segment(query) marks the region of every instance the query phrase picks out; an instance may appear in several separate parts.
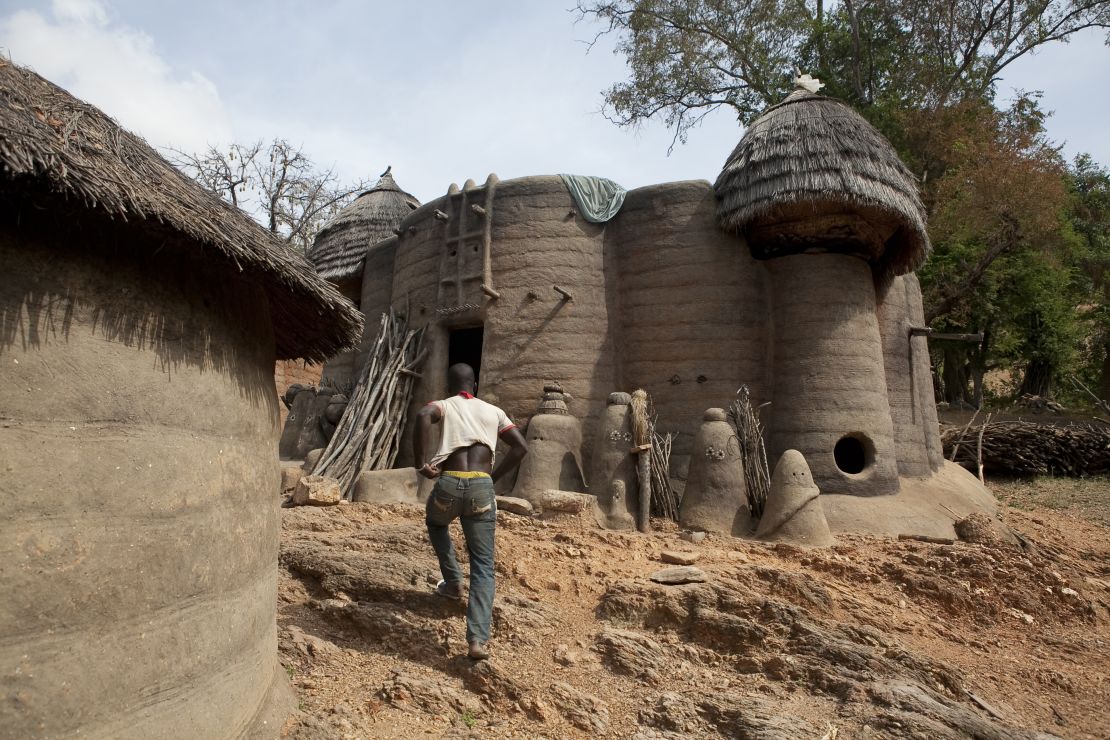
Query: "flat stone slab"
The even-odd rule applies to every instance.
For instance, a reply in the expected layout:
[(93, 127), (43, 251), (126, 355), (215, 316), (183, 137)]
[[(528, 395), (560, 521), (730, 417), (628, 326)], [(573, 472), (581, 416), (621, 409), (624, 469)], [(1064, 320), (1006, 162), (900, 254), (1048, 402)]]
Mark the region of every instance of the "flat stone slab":
[(684, 540), (695, 544), (700, 543), (705, 540), (706, 534), (704, 531), (691, 531), (687, 530), (681, 532), (679, 536)]
[(583, 511), (595, 499), (592, 495), (546, 488), (540, 495), (540, 506), (545, 512), (550, 511), (569, 513), (577, 513)]
[(352, 492), (352, 500), (356, 502), (380, 504), (401, 503), (419, 504), (421, 500), (418, 494), (421, 477), (413, 467), (371, 471), (363, 471), (356, 480)]
[(341, 492), (338, 480), (329, 477), (314, 475), (307, 475), (300, 478), (297, 483), (291, 501), (295, 505), (306, 505), (325, 506), (338, 504), (342, 498)]
[(496, 496), (496, 503), (498, 510), (504, 511), (523, 516), (532, 516), (534, 513), (534, 509), (531, 503), (525, 499), (507, 496)]
[(679, 566), (661, 570), (654, 573), (650, 576), (650, 580), (657, 583), (668, 585), (678, 585), (690, 583), (699, 583), (708, 581), (708, 577), (706, 573), (697, 567), (689, 566)]
[(660, 556), (661, 560), (666, 563), (685, 566), (693, 565), (700, 557), (700, 553), (683, 551), (663, 551)]

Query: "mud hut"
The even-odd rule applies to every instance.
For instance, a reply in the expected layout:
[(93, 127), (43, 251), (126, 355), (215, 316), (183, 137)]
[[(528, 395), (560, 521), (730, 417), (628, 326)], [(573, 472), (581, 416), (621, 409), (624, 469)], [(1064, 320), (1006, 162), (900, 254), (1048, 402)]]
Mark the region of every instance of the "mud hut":
[[(683, 480), (704, 409), (725, 406), (743, 384), (757, 403), (772, 402), (763, 412), (772, 464), (785, 449), (799, 449), (810, 463), (832, 530), (952, 536), (951, 519), (939, 504), (960, 512), (992, 509), (992, 499), (969, 475), (947, 469), (941, 457), (926, 345), (911, 332), (923, 323), (920, 289), (912, 272), (929, 254), (923, 212), (915, 184), (889, 143), (850, 107), (824, 96), (798, 91), (754, 121), (716, 181), (671, 182), (618, 193), (624, 202), (608, 220), (586, 218), (592, 206), (576, 197), (574, 180), (558, 175), (451, 186), (446, 195), (411, 212), (393, 237), (372, 247), (363, 280), (362, 309), (370, 316), (392, 308), (426, 330), (429, 353), (415, 391), (416, 403), (445, 394), (445, 368), (462, 360), (479, 369), (479, 395), (502, 406), (522, 425), (534, 411), (536, 393), (553, 380), (574, 397), (581, 417), (583, 466), (589, 471), (611, 392), (644, 388), (654, 399), (660, 431), (676, 432), (671, 472)], [(604, 497), (611, 481), (590, 480), (589, 491)]]
[(278, 464), (273, 452), (278, 415), (273, 376), (275, 358), (323, 359), (345, 349), (362, 332), (359, 314), (302, 259), (275, 243), (264, 230), (193, 183), (113, 120), (32, 72), (0, 59), (0, 259), (7, 273), (0, 287), (0, 448), (4, 450), (0, 547), (0, 635), (4, 734), (13, 737), (238, 737), (252, 732), (276, 735), (289, 689), (277, 658), (275, 612), (278, 534)]
[[(316, 236), (307, 256), (320, 276), (331, 283), (358, 308), (361, 302), (367, 254), (373, 245), (392, 236), (401, 221), (421, 204), (416, 198), (399, 187), (393, 177), (389, 166), (374, 187), (360, 195), (325, 224)], [(350, 381), (356, 356), (356, 352), (345, 352), (328, 359), (323, 372), (322, 381), (343, 389)], [(379, 272), (382, 266), (372, 264), (369, 272)], [(371, 315), (371, 323), (376, 323), (377, 315)]]
[(774, 375), (770, 390), (772, 410), (766, 447), (773, 460), (792, 447), (805, 455), (819, 488), (868, 495), (898, 492), (899, 468), (878, 314), (879, 294), (888, 290), (894, 277), (911, 271), (924, 262), (929, 250), (924, 211), (914, 181), (887, 140), (847, 104), (799, 88), (754, 121), (729, 158), (715, 184), (720, 227), (744, 237), (754, 257), (765, 262), (770, 281)]

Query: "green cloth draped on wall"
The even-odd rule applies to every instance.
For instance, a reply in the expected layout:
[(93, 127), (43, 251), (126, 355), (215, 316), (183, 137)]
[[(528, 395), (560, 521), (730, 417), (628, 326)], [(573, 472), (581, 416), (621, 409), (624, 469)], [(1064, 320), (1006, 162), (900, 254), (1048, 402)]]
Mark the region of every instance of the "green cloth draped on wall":
[(559, 174), (572, 196), (585, 220), (595, 223), (605, 223), (616, 215), (623, 204), (626, 192), (624, 188), (611, 180), (602, 177)]

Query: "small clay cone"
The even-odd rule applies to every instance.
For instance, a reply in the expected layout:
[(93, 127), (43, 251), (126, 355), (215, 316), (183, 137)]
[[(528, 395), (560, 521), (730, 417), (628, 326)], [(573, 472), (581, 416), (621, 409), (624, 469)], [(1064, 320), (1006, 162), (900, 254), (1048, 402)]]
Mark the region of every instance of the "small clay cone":
[(743, 536), (750, 533), (751, 523), (743, 464), (733, 428), (728, 422), (726, 412), (718, 407), (707, 409), (693, 445), (687, 483), (679, 513), (679, 521), (687, 529)]
[(540, 505), (543, 492), (552, 489), (579, 492), (586, 490), (581, 469), (580, 451), (582, 442), (581, 426), (577, 418), (570, 414), (566, 404), (567, 397), (556, 383), (545, 385), (543, 397), (537, 412), (531, 419), (525, 435), (529, 448), (529, 453), (522, 462), (512, 492), (513, 496), (527, 500), (535, 506)]
[(633, 443), (630, 422), (630, 394), (617, 392), (609, 396), (596, 441), (589, 483), (591, 492), (596, 498), (595, 516), (601, 526), (612, 529), (635, 529), (635, 514), (638, 502), (635, 465), (630, 451)]
[(807, 462), (800, 452), (791, 449), (784, 452), (775, 466), (763, 515), (756, 530), (756, 539), (816, 547), (830, 546), (835, 543), (828, 526), (820, 501), (820, 491), (814, 482)]

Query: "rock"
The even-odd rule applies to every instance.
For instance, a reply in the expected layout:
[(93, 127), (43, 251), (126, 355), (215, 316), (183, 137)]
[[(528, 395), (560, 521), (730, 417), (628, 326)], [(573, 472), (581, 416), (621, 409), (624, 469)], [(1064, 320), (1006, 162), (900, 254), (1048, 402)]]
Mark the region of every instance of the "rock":
[(736, 438), (736, 433), (723, 409), (712, 408), (705, 411), (702, 422), (694, 441), (690, 461), (687, 482), (679, 512), (679, 520), (684, 527), (744, 537), (750, 533), (751, 522), (743, 464)]
[(323, 447), (309, 451), (306, 455), (302, 467), (302, 468), (306, 474), (310, 474), (312, 472), (324, 451)]
[(555, 647), (554, 654), (554, 660), (561, 665), (568, 666), (573, 666), (580, 662), (582, 656), (577, 651), (570, 649), (566, 644), (560, 644)]
[(681, 532), (679, 536), (682, 540), (697, 544), (698, 544), (704, 541), (706, 537), (706, 533), (703, 531), (692, 531), (686, 530)]
[(391, 676), (378, 691), (378, 697), (392, 705), (403, 709), (418, 708), (430, 714), (441, 714), (469, 712), (472, 716), (482, 714), (482, 704), (476, 697), (457, 690), (447, 684), (421, 678), (395, 669)]
[(299, 480), (294, 490), (292, 501), (293, 505), (317, 505), (317, 506), (338, 504), (342, 497), (339, 482), (335, 479), (324, 476), (312, 475), (306, 475)]
[(282, 466), (281, 473), (281, 495), (287, 495), (293, 492), (298, 482), (304, 474), (302, 467), (298, 466)]
[(964, 541), (986, 545), (997, 546), (1013, 542), (1013, 536), (1004, 531), (1001, 525), (993, 519), (985, 514), (977, 512), (969, 515), (954, 524), (954, 528), (957, 536)]
[(660, 558), (663, 562), (668, 563), (687, 566), (692, 565), (700, 558), (700, 553), (680, 551), (664, 551), (660, 554)]
[(566, 683), (559, 682), (552, 685), (550, 691), (554, 703), (559, 712), (573, 725), (583, 731), (597, 735), (604, 735), (607, 731), (609, 723), (609, 714), (607, 704), (603, 701), (578, 691)]
[(498, 510), (507, 512), (523, 516), (531, 516), (535, 513), (531, 502), (525, 499), (521, 498), (506, 496), (496, 496), (496, 503)]
[(420, 504), (419, 492), (420, 477), (414, 467), (397, 469), (369, 471), (363, 471), (356, 479), (352, 492), (352, 500), (356, 502), (381, 504), (396, 503)]
[(690, 583), (697, 583), (706, 582), (708, 578), (704, 571), (698, 568), (690, 566), (679, 566), (660, 570), (654, 573), (649, 578), (654, 582), (666, 585), (678, 585)]
[(649, 683), (658, 683), (661, 677), (661, 672), (667, 670), (671, 662), (666, 654), (662, 645), (644, 634), (629, 630), (606, 628), (599, 633), (596, 639), (598, 649), (608, 667), (616, 672), (628, 675)]
[(827, 523), (820, 500), (820, 492), (813, 480), (808, 464), (802, 454), (796, 450), (786, 450), (775, 466), (763, 516), (760, 520), (755, 535), (757, 539), (813, 547), (823, 547), (835, 544)]
[(594, 497), (590, 495), (568, 491), (552, 489), (546, 489), (539, 495), (539, 504), (542, 511), (547, 512), (579, 513), (585, 510), (592, 502)]

